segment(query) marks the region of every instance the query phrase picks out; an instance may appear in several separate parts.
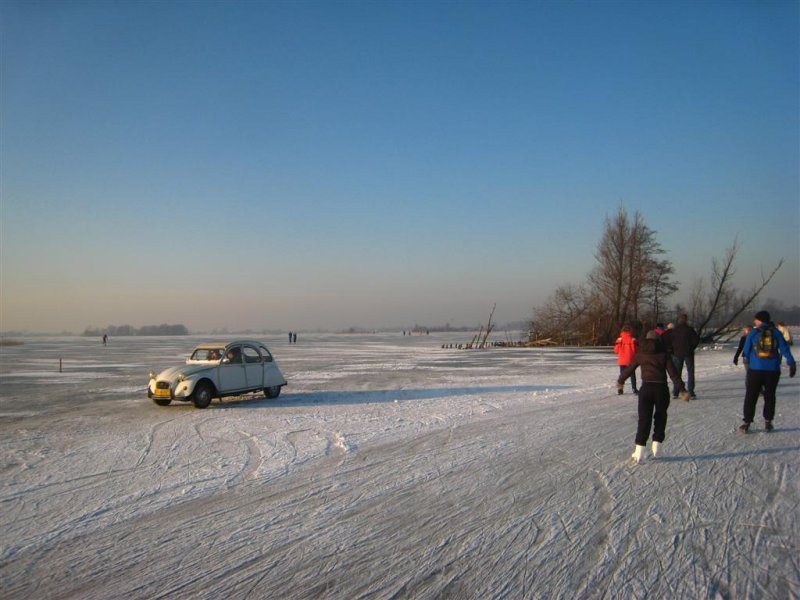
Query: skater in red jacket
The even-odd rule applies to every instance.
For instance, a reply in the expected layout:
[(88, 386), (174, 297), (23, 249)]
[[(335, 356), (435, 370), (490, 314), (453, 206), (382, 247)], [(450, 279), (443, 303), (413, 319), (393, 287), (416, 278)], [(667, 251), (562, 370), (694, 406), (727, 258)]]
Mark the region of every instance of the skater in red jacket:
[[(634, 358), (638, 350), (638, 343), (635, 337), (633, 336), (631, 327), (625, 325), (615, 343), (614, 351), (618, 356), (618, 364), (620, 369), (620, 373), (628, 366), (633, 363)], [(635, 369), (631, 377), (632, 390), (634, 394), (638, 393)], [(618, 394), (623, 394), (623, 389), (619, 388)]]

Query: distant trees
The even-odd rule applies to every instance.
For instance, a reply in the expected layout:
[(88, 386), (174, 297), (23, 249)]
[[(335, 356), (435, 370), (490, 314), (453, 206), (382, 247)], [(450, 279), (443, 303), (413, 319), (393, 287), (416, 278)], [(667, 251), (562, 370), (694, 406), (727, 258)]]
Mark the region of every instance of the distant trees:
[(149, 325), (141, 327), (137, 332), (136, 335), (143, 336), (165, 336), (188, 335), (189, 333), (187, 327), (181, 324), (170, 325), (166, 324), (162, 324), (160, 325)]
[(763, 309), (769, 311), (772, 317), (775, 322), (783, 322), (794, 325), (800, 325), (800, 305), (794, 305), (788, 306), (781, 301), (769, 298), (759, 305), (759, 309)]
[(105, 328), (97, 328), (87, 327), (82, 335), (91, 337), (106, 334), (113, 337), (134, 336), (165, 336), (186, 335), (190, 334), (185, 325), (179, 324), (174, 325), (164, 324), (159, 325), (147, 325), (138, 329), (128, 325), (118, 326), (110, 325)]
[(583, 285), (565, 284), (556, 289), (542, 306), (535, 308), (529, 325), (531, 340), (544, 340), (551, 343), (582, 345), (606, 345), (612, 343), (624, 325), (629, 324), (636, 328), (644, 323), (649, 326), (674, 319), (679, 312), (686, 312), (700, 335), (708, 341), (725, 335), (742, 313), (750, 307), (784, 262), (782, 258), (769, 274), (762, 274), (761, 281), (745, 292), (733, 288), (735, 261), (740, 245), (737, 237), (722, 260), (712, 259), (711, 277), (707, 280), (698, 280), (692, 289), (689, 307), (676, 306), (672, 311), (668, 309), (667, 301), (678, 289), (678, 282), (673, 280), (674, 268), (656, 238), (656, 232), (646, 225), (641, 214), (637, 212), (632, 216), (621, 206), (613, 218), (606, 217), (605, 227), (595, 254), (596, 263)]

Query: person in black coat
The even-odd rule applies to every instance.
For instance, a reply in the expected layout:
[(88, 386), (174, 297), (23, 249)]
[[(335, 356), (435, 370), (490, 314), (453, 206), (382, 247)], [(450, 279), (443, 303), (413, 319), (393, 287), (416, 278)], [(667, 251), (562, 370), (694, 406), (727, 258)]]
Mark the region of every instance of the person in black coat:
[[(752, 329), (752, 326), (745, 326), (743, 330), (743, 334), (740, 339), (737, 350), (734, 356), (733, 361), (734, 365), (738, 365), (738, 361), (739, 357), (742, 353), (747, 337)], [(747, 367), (747, 363), (745, 363), (745, 367)]]
[[(672, 359), (680, 376), (685, 363), (687, 375), (686, 383), (689, 394), (692, 398), (696, 398), (695, 391), (695, 367), (694, 352), (700, 342), (699, 334), (687, 322), (687, 314), (681, 314), (675, 327), (666, 331), (662, 338), (666, 346), (667, 351), (672, 354)], [(679, 394), (678, 386), (673, 386), (673, 398), (677, 398)]]
[(689, 395), (671, 358), (658, 334), (654, 331), (649, 331), (632, 363), (622, 371), (617, 381), (618, 390), (623, 385), (626, 379), (631, 376), (638, 366), (641, 370), (642, 384), (639, 389), (638, 410), (638, 422), (633, 459), (638, 464), (643, 458), (643, 453), (652, 428), (653, 433), (652, 455), (656, 457), (664, 440), (670, 396), (667, 380), (667, 374), (680, 392), (681, 398), (688, 401)]

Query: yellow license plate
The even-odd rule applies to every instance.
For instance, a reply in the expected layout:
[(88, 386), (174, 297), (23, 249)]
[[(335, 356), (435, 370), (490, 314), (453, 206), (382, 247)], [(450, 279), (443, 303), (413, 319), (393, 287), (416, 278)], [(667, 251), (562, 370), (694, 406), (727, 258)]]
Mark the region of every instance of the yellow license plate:
[(164, 397), (169, 398), (170, 396), (170, 390), (168, 389), (156, 388), (154, 394), (155, 397)]

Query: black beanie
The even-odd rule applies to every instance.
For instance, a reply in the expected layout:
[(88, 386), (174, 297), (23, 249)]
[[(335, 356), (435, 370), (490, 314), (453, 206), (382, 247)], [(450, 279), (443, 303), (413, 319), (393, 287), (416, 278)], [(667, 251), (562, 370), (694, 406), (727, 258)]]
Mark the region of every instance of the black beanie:
[(764, 323), (769, 323), (771, 322), (771, 318), (769, 312), (763, 310), (756, 313), (754, 318)]

